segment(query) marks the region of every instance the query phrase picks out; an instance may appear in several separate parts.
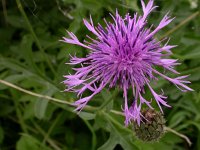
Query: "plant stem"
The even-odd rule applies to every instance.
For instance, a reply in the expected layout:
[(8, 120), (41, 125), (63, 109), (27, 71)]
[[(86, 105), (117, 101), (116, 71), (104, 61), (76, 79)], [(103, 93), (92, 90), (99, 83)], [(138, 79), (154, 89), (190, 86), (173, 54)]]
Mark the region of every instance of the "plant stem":
[[(43, 95), (36, 93), (30, 91), (22, 88), (11, 83), (4, 80), (1, 80), (0, 78), (0, 83), (1, 83), (7, 86), (15, 89), (24, 93), (40, 98), (46, 99), (52, 101), (50, 102), (54, 102), (62, 104), (66, 104), (72, 107), (74, 107), (73, 103), (63, 100), (55, 98), (49, 96)], [(98, 109), (96, 108), (91, 106), (87, 106), (86, 105), (85, 110), (91, 111), (95, 111)]]
[(83, 119), (83, 120), (87, 126), (90, 131), (91, 131), (92, 135), (92, 146), (91, 150), (95, 150), (96, 144), (96, 136), (95, 132), (92, 127), (88, 121)]
[(62, 113), (58, 115), (50, 127), (45, 135), (43, 140), (42, 143), (42, 144), (46, 144), (45, 143), (49, 137), (50, 135), (57, 123), (60, 119), (63, 114)]
[(43, 95), (32, 92), (17, 86), (13, 84), (6, 81), (0, 79), (0, 83), (1, 83), (8, 86), (18, 90), (27, 94), (37, 97), (46, 99), (56, 102), (66, 104), (68, 105), (72, 105), (73, 104), (67, 101), (62, 100), (50, 97), (50, 96)]
[[(46, 136), (46, 132), (37, 124), (33, 121), (31, 121), (32, 123), (39, 132), (45, 137)], [(50, 147), (52, 147), (56, 150), (61, 150), (61, 148), (57, 146), (53, 140), (49, 138), (47, 138), (48, 143), (52, 146)]]
[(8, 25), (7, 20), (8, 17), (7, 13), (6, 4), (6, 0), (2, 0), (3, 13), (4, 15), (5, 20), (5, 24)]
[(109, 118), (108, 122), (110, 119), (110, 121), (114, 123), (112, 124), (114, 124), (120, 128), (121, 129), (125, 130), (131, 134), (133, 133), (132, 130), (131, 130), (128, 128), (124, 126), (120, 123), (107, 113), (103, 112), (102, 113), (108, 120)]
[(16, 0), (16, 1), (18, 8), (20, 11), (26, 22), (30, 32), (31, 32), (32, 35), (35, 40), (36, 43), (38, 48), (41, 52), (43, 56), (47, 63), (47, 64), (51, 70), (54, 74), (55, 76), (56, 72), (51, 63), (49, 59), (46, 55), (44, 50), (41, 45), (35, 33), (29, 20), (24, 10), (20, 0)]
[(179, 24), (167, 32), (162, 36), (161, 37), (160, 39), (162, 39), (168, 36), (177, 30), (190, 21), (199, 15), (199, 11), (198, 11), (194, 13), (188, 17)]
[[(28, 130), (33, 133), (36, 134), (38, 134), (38, 131), (34, 128), (30, 126), (29, 127), (26, 123), (26, 126), (27, 130)], [(11, 116), (8, 116), (9, 119), (18, 124), (20, 124), (20, 121), (15, 118), (14, 117), (10, 115)]]
[(184, 139), (185, 139), (189, 146), (193, 145), (192, 144), (192, 143), (188, 137), (172, 129), (168, 127), (165, 127), (165, 130), (173, 133), (174, 134), (175, 134), (180, 137)]
[(26, 125), (24, 121), (20, 110), (18, 106), (20, 104), (15, 100), (13, 100), (16, 111), (17, 118), (19, 119), (19, 123), (23, 132), (26, 133), (28, 133), (28, 131), (26, 127)]
[[(72, 103), (62, 100), (54, 98), (48, 96), (35, 93), (24, 89), (13, 84), (6, 81), (0, 79), (0, 83), (1, 83), (15, 89), (30, 95), (35, 96), (41, 98), (47, 99), (52, 101), (55, 102), (63, 104), (66, 104), (70, 106), (73, 106)], [(165, 127), (165, 130), (173, 133), (177, 135), (186, 140), (189, 145), (191, 146), (192, 143), (191, 142), (188, 137), (168, 127)], [(106, 118), (108, 118), (114, 123), (122, 128), (122, 125), (111, 117), (111, 116), (106, 113), (102, 111), (100, 112), (104, 113), (102, 114), (108, 117)], [(87, 110), (92, 111), (94, 112), (98, 110), (97, 108), (91, 106), (87, 106), (83, 109)], [(114, 114), (123, 116), (125, 115), (121, 112), (114, 110), (109, 111)], [(126, 130), (129, 131), (129, 129)]]

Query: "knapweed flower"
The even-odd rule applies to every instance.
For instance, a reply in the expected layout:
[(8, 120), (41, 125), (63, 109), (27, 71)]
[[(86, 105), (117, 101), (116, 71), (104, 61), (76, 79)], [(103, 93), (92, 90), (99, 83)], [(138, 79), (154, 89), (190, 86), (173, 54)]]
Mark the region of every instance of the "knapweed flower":
[[(146, 6), (142, 0), (141, 2), (144, 15), (140, 16), (136, 12), (132, 18), (128, 13), (123, 19), (116, 10), (115, 16), (111, 15), (113, 23), (105, 21), (106, 26), (105, 28), (101, 25), (94, 26), (91, 16), (90, 18), (90, 22), (84, 19), (83, 21), (88, 30), (92, 32), (96, 37), (95, 39), (88, 36), (89, 41), (80, 42), (76, 36), (72, 33), (68, 32), (70, 38), (63, 37), (63, 41), (67, 43), (78, 45), (89, 50), (89, 54), (84, 58), (79, 58), (75, 56), (71, 58), (70, 64), (75, 65), (80, 64), (80, 68), (73, 68), (77, 72), (73, 75), (68, 75), (64, 76), (66, 79), (64, 83), (67, 87), (66, 91), (76, 92), (79, 97), (82, 97), (83, 92), (87, 90), (92, 91), (91, 95), (80, 99), (74, 102), (77, 111), (81, 111), (88, 102), (107, 85), (111, 88), (117, 86), (123, 90), (124, 102), (123, 110), (126, 118), (125, 125), (127, 125), (134, 120), (139, 125), (144, 117), (141, 112), (142, 105), (146, 105), (151, 109), (153, 109), (151, 105), (151, 100), (146, 100), (143, 95), (147, 86), (162, 112), (161, 104), (167, 107), (171, 107), (166, 102), (167, 97), (162, 94), (157, 94), (150, 85), (150, 81), (157, 81), (157, 77), (158, 75), (169, 81), (179, 88), (182, 91), (191, 91), (193, 90), (184, 84), (191, 82), (183, 80), (188, 76), (180, 76), (176, 78), (171, 78), (155, 69), (160, 67), (173, 73), (179, 74), (174, 68), (174, 66), (178, 65), (177, 60), (168, 58), (171, 53), (171, 49), (176, 46), (168, 45), (168, 42), (162, 45), (161, 42), (154, 37), (157, 32), (169, 24), (173, 20), (166, 14), (157, 26), (153, 28), (153, 24), (149, 29), (147, 25), (148, 24), (147, 17), (157, 6), (153, 6), (153, 0), (150, 0)], [(133, 94), (131, 99), (132, 105), (128, 107), (128, 89), (131, 88)]]

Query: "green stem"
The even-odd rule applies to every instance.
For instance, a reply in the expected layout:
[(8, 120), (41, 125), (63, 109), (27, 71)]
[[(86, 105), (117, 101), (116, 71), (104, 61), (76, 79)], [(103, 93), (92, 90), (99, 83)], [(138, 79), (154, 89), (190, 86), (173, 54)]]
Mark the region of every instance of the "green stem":
[(63, 114), (62, 113), (58, 115), (54, 121), (45, 135), (43, 140), (42, 143), (42, 144), (46, 144), (45, 143), (49, 137), (50, 135), (57, 123), (60, 119)]
[(165, 32), (167, 33), (163, 35), (160, 39), (162, 39), (168, 36), (177, 30), (190, 21), (199, 15), (200, 12), (198, 11), (194, 13), (188, 17), (179, 24), (167, 32)]
[(7, 23), (8, 18), (6, 6), (6, 0), (2, 0), (3, 13), (4, 15), (5, 20), (5, 24), (8, 25), (8, 21)]
[(91, 131), (92, 135), (92, 146), (91, 150), (95, 150), (96, 144), (96, 136), (95, 132), (92, 127), (88, 121), (83, 119), (83, 120), (87, 126), (90, 131)]
[[(46, 135), (46, 133), (38, 124), (31, 120), (31, 121), (34, 126), (41, 134), (42, 135), (45, 137)], [(51, 147), (55, 149), (56, 150), (61, 150), (61, 148), (57, 146), (57, 145), (52, 139), (48, 138), (47, 139), (48, 143), (52, 146)], [(43, 146), (45, 145), (43, 144), (42, 144)]]
[[(28, 130), (27, 130), (25, 122), (24, 122), (22, 114), (20, 110), (18, 101), (17, 100), (13, 100), (16, 112), (17, 118), (19, 119), (19, 123), (23, 132), (26, 133), (28, 133)], [(14, 95), (12, 91), (11, 90), (11, 94)]]
[(183, 71), (182, 74), (189, 74), (200, 70), (200, 67), (196, 67), (188, 70)]
[[(30, 91), (22, 88), (11, 83), (0, 79), (0, 83), (1, 83), (7, 86), (15, 89), (24, 93), (37, 97), (44, 99), (50, 100), (51, 102), (55, 102), (57, 103), (69, 105), (69, 106), (74, 107), (73, 103), (69, 102), (65, 100), (57, 99), (49, 96), (43, 95), (36, 93)], [(90, 106), (85, 106), (84, 110), (91, 111), (93, 112), (98, 110), (98, 108)], [(65, 107), (65, 105), (60, 106), (63, 107)]]
[[(48, 96), (42, 95), (35, 93), (29, 91), (15, 85), (6, 81), (0, 79), (0, 83), (1, 83), (10, 87), (18, 90), (30, 95), (50, 100), (54, 102), (60, 103), (64, 103), (68, 105), (72, 106), (72, 104), (63, 100), (53, 98)], [(102, 111), (100, 112), (116, 125), (121, 128), (122, 128), (127, 131), (132, 133), (131, 129), (125, 128), (117, 121), (111, 117), (108, 113)], [(189, 137), (188, 139), (185, 135), (181, 134), (174, 130), (168, 127), (165, 127), (165, 130), (168, 131), (169, 131), (183, 138), (190, 144)], [(88, 106), (84, 107), (90, 111), (96, 112), (98, 109), (94, 107), (90, 106)], [(121, 112), (115, 110), (111, 110), (110, 112), (117, 115), (123, 116), (125, 115)], [(19, 111), (18, 109), (17, 111), (17, 103), (18, 102), (14, 101), (15, 105), (19, 118), (19, 119), (22, 119), (22, 117)], [(22, 122), (20, 122), (23, 127), (23, 130), (26, 131), (26, 130), (25, 126), (22, 120), (21, 120)], [(54, 142), (53, 144), (52, 141), (47, 139), (48, 142), (54, 146)], [(61, 108), (66, 109), (64, 106), (66, 105), (61, 105), (60, 104)], [(46, 133), (42, 132), (42, 133), (46, 138)], [(95, 140), (97, 139), (93, 139), (93, 142), (95, 146)], [(93, 132), (95, 131), (91, 130), (92, 134), (94, 134)], [(88, 126), (90, 130), (90, 128), (92, 126)], [(69, 110), (68, 106), (67, 109), (68, 110)], [(87, 122), (86, 125), (88, 125)], [(37, 124), (36, 127), (38, 127)], [(71, 112), (71, 109), (70, 110)]]
[(192, 143), (188, 137), (172, 129), (168, 127), (165, 127), (165, 131), (171, 132), (172, 133), (184, 139), (185, 139), (189, 146), (193, 145), (192, 144)]
[(32, 35), (35, 40), (36, 43), (43, 56), (52, 72), (55, 74), (56, 74), (56, 72), (51, 63), (49, 59), (46, 55), (44, 50), (41, 45), (34, 31), (28, 18), (24, 10), (20, 0), (16, 0), (17, 5), (20, 11), (26, 22), (30, 32), (31, 32)]
[(102, 113), (105, 117), (111, 121), (120, 128), (127, 131), (128, 132), (133, 133), (132, 130), (128, 129), (130, 128), (125, 128), (125, 126), (121, 124), (108, 114), (109, 113), (102, 112)]

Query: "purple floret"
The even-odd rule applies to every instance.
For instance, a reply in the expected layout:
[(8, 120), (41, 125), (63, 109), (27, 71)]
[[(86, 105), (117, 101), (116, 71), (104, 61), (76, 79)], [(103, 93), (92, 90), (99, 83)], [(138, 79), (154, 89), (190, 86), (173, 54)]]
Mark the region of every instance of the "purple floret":
[[(92, 32), (97, 37), (94, 39), (88, 36), (87, 37), (90, 42), (86, 41), (82, 44), (73, 33), (68, 32), (70, 38), (63, 37), (63, 41), (67, 43), (78, 45), (87, 49), (91, 52), (84, 58), (72, 57), (69, 64), (75, 65), (80, 64), (81, 68), (73, 68), (77, 72), (73, 75), (69, 75), (63, 76), (67, 79), (63, 82), (67, 87), (66, 91), (76, 92), (79, 97), (82, 97), (83, 92), (87, 90), (92, 92), (91, 96), (81, 98), (74, 103), (77, 111), (81, 111), (88, 102), (107, 85), (111, 88), (117, 86), (124, 91), (124, 106), (123, 110), (126, 118), (125, 125), (127, 125), (132, 121), (136, 121), (140, 126), (140, 123), (144, 117), (141, 113), (141, 109), (143, 104), (147, 105), (149, 108), (154, 109), (151, 105), (151, 100), (147, 100), (141, 96), (145, 93), (144, 86), (148, 87), (160, 109), (163, 113), (161, 106), (171, 107), (166, 102), (167, 97), (162, 94), (157, 94), (150, 85), (150, 81), (156, 81), (158, 80), (156, 76), (158, 75), (169, 81), (179, 88), (182, 91), (194, 91), (184, 84), (191, 82), (183, 80), (188, 76), (182, 76), (175, 78), (171, 78), (157, 71), (155, 68), (161, 67), (175, 74), (180, 74), (173, 67), (179, 64), (176, 59), (166, 58), (172, 54), (171, 49), (176, 46), (168, 45), (168, 42), (162, 45), (160, 41), (154, 38), (154, 36), (158, 31), (166, 26), (173, 20), (166, 14), (157, 27), (153, 30), (147, 26), (147, 16), (158, 6), (153, 6), (153, 0), (150, 0), (146, 6), (142, 0), (143, 15), (139, 16), (136, 12), (132, 18), (128, 13), (123, 19), (116, 10), (115, 16), (111, 15), (113, 19), (113, 23), (108, 22), (104, 19), (106, 26), (105, 28), (100, 25), (94, 26), (91, 16), (90, 18), (90, 22), (84, 19), (84, 23), (88, 30)], [(132, 88), (132, 105), (128, 106), (128, 88)]]

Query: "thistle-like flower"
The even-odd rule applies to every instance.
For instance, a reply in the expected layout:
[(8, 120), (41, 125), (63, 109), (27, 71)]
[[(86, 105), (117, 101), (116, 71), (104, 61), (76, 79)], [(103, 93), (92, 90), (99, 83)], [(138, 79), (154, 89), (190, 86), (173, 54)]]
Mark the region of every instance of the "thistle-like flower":
[[(105, 21), (106, 26), (105, 28), (100, 25), (94, 26), (91, 16), (90, 18), (90, 22), (84, 19), (83, 21), (88, 30), (92, 32), (97, 37), (94, 39), (88, 36), (87, 37), (91, 42), (86, 41), (82, 44), (73, 33), (68, 32), (70, 38), (63, 37), (64, 42), (81, 46), (89, 50), (91, 52), (84, 58), (79, 58), (75, 56), (71, 58), (70, 64), (75, 65), (80, 64), (81, 68), (73, 68), (77, 72), (73, 75), (69, 75), (63, 76), (67, 79), (63, 82), (67, 87), (66, 91), (76, 92), (79, 97), (82, 97), (82, 93), (87, 90), (93, 92), (90, 96), (82, 98), (73, 103), (76, 107), (75, 111), (81, 111), (88, 102), (107, 85), (111, 88), (117, 86), (123, 90), (124, 104), (123, 109), (125, 117), (125, 125), (127, 125), (134, 120), (139, 125), (144, 117), (141, 112), (142, 105), (146, 105), (151, 109), (153, 109), (151, 105), (151, 100), (147, 100), (142, 96), (145, 92), (144, 87), (148, 87), (159, 107), (162, 113), (161, 104), (167, 107), (171, 107), (166, 102), (167, 97), (162, 94), (157, 94), (150, 85), (150, 81), (157, 80), (156, 76), (160, 76), (169, 81), (179, 88), (182, 91), (191, 91), (193, 90), (184, 84), (190, 82), (183, 79), (188, 76), (180, 76), (176, 78), (171, 78), (154, 69), (160, 67), (173, 73), (180, 74), (173, 67), (179, 64), (176, 59), (166, 58), (172, 54), (170, 50), (176, 46), (168, 45), (168, 42), (162, 45), (160, 41), (154, 38), (155, 34), (160, 30), (166, 26), (173, 20), (166, 14), (158, 25), (158, 26), (153, 29), (147, 27), (147, 16), (158, 6), (153, 6), (153, 0), (150, 0), (146, 6), (142, 0), (141, 2), (143, 11), (143, 15), (139, 16), (136, 12), (132, 18), (128, 13), (123, 19), (116, 10), (115, 16), (111, 15), (113, 23)], [(133, 92), (132, 99), (132, 105), (128, 107), (128, 89), (131, 88)]]

